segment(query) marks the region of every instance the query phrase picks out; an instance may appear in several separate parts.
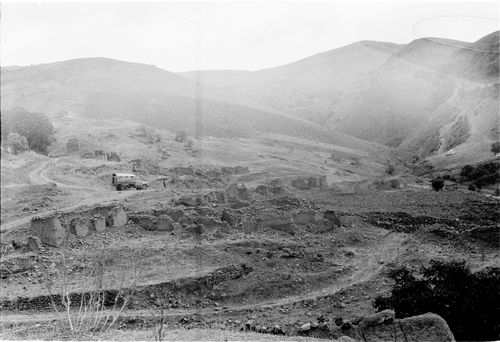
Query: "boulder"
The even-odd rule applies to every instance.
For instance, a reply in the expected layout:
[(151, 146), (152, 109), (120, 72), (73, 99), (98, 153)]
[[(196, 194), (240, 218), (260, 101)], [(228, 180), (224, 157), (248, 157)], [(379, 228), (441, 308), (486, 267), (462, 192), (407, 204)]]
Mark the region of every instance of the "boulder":
[(455, 341), (454, 337), (445, 320), (438, 315), (431, 313), (420, 315), (402, 319), (399, 320), (399, 325), (405, 337), (404, 341), (407, 342), (430, 341)]
[(394, 312), (390, 310), (384, 310), (384, 311), (364, 317), (360, 322), (358, 326), (354, 326), (358, 336), (368, 342), (375, 341), (415, 342), (420, 341), (454, 341), (454, 337), (447, 324), (440, 316), (431, 313), (400, 319), (394, 319)]
[(299, 329), (299, 332), (307, 332), (311, 330), (311, 323), (307, 323), (303, 324)]
[(384, 310), (375, 314), (363, 317), (360, 321), (358, 325), (359, 328), (363, 330), (379, 325), (385, 322), (389, 322), (389, 323), (393, 322), (395, 318), (395, 314), (394, 311), (390, 310)]

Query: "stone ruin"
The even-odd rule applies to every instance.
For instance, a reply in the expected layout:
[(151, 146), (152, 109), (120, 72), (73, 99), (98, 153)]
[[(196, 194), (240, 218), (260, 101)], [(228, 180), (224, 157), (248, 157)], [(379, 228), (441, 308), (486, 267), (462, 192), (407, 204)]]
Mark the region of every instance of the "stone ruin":
[(299, 209), (291, 212), (285, 211), (281, 212), (273, 210), (269, 210), (261, 213), (260, 217), (258, 219), (259, 224), (274, 229), (292, 233), (297, 226), (304, 226), (315, 227), (316, 230), (320, 232), (325, 231), (329, 231), (342, 226), (341, 220), (333, 210), (319, 211), (311, 209)]
[(79, 238), (82, 238), (94, 232), (103, 232), (107, 226), (113, 226), (118, 227), (126, 225), (128, 221), (127, 213), (122, 206), (101, 206), (84, 210), (72, 212), (61, 212), (39, 217), (35, 217), (31, 220), (30, 231), (30, 235), (39, 239), (42, 244), (56, 247), (61, 246), (70, 234)]
[(92, 152), (84, 152), (81, 156), (82, 159), (95, 159), (95, 154)]
[(229, 198), (237, 198), (243, 200), (250, 200), (250, 193), (249, 191), (244, 184), (241, 184), (231, 183), (226, 190), (226, 193)]
[(106, 156), (104, 151), (102, 150), (95, 150), (94, 152), (96, 160), (97, 159), (106, 159)]
[(39, 238), (42, 243), (51, 246), (59, 246), (66, 240), (67, 232), (66, 228), (62, 225), (60, 217), (57, 215), (52, 215), (47, 217), (36, 217), (31, 220), (30, 233), (34, 236)]
[(112, 151), (108, 153), (102, 150), (94, 150), (93, 152), (89, 151), (83, 153), (81, 156), (82, 159), (98, 159), (116, 162), (120, 162), (121, 160), (117, 152)]
[(112, 151), (108, 153), (106, 153), (106, 157), (108, 161), (117, 162), (121, 162), (121, 158), (119, 156), (117, 152)]

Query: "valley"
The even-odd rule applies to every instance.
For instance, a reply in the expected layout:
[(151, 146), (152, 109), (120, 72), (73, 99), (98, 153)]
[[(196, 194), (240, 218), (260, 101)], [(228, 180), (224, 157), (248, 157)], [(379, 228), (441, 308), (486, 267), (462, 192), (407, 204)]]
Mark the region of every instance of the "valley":
[[(174, 73), (149, 65), (104, 58), (87, 58), (21, 67), (1, 67), (2, 121), (0, 255), (0, 339), (117, 340), (235, 340), (366, 341), (454, 340), (457, 323), (446, 323), (436, 312), (407, 316), (377, 307), (377, 298), (394, 294), (395, 276), (402, 266), (416, 273), (436, 261), (464, 261), (473, 273), (498, 269), (499, 223), (498, 153), (493, 149), (499, 133), (498, 80), (498, 31), (472, 43), (435, 39), (419, 39), (406, 44), (362, 41), (275, 68), (254, 71), (210, 70)], [(132, 174), (147, 186), (140, 190), (132, 187), (122, 191), (112, 184), (112, 174)], [(18, 133), (31, 124), (37, 129), (24, 135)], [(23, 115), (34, 121), (20, 124), (15, 120)]]
[[(2, 310), (2, 337), (52, 336), (46, 325), (59, 319), (52, 306), (49, 293), (57, 297), (63, 262), (68, 272), (67, 290), (75, 294), (92, 290), (89, 268), (104, 257), (104, 289), (110, 292), (125, 288), (134, 288), (130, 303), (121, 316), (118, 327), (136, 337), (153, 335), (155, 318), (163, 308), (166, 333), (191, 329), (205, 329), (234, 337), (242, 329), (271, 335), (276, 325), (286, 335), (296, 335), (303, 324), (340, 317), (351, 321), (374, 312), (371, 303), (374, 297), (388, 291), (392, 282), (386, 277), (389, 271), (403, 264), (418, 267), (433, 259), (465, 258), (476, 270), (498, 263), (498, 249), (487, 240), (468, 240), (468, 236), (485, 224), (466, 214), (458, 225), (449, 223), (463, 210), (481, 203), (498, 205), (498, 200), (449, 183), (443, 192), (432, 192), (429, 179), (414, 176), (385, 146), (368, 151), (275, 135), (249, 139), (193, 138), (181, 144), (169, 131), (154, 130), (161, 138), (153, 143), (142, 137), (143, 127), (136, 123), (73, 118), (54, 123), (56, 142), (46, 158), (32, 153), (2, 156), (2, 283), (0, 303)], [(26, 241), (32, 235), (33, 217), (71, 217), (96, 212), (105, 207), (124, 207), (127, 217), (124, 226), (109, 226), (82, 236), (71, 234), (58, 247)], [(122, 157), (120, 162), (82, 158), (84, 151), (68, 153), (63, 143), (69, 136), (77, 137), (82, 147), (89, 138), (94, 149), (106, 148), (117, 152)], [(147, 190), (116, 191), (111, 185), (110, 174), (132, 169), (151, 185)], [(320, 338), (356, 337), (357, 330), (313, 328), (307, 335)], [(456, 229), (456, 234), (441, 237), (439, 224)], [(395, 175), (386, 174), (388, 164), (396, 165)], [(310, 182), (324, 176), (327, 183)], [(403, 213), (409, 220), (395, 223)], [(25, 333), (17, 335), (12, 332), (21, 328)]]

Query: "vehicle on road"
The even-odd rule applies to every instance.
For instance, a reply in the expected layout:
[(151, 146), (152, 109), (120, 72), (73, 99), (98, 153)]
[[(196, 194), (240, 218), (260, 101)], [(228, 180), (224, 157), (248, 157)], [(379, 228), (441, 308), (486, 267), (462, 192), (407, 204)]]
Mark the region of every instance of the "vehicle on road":
[(118, 191), (126, 190), (130, 188), (134, 188), (140, 190), (147, 189), (149, 185), (148, 181), (143, 180), (137, 176), (133, 174), (117, 173), (113, 173), (112, 178), (112, 184), (116, 189)]

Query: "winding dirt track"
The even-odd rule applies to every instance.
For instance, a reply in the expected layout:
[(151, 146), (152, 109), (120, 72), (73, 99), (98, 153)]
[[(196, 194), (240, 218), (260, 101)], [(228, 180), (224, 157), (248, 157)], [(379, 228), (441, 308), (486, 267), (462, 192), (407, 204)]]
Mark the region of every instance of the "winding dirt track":
[(56, 181), (49, 177), (50, 172), (57, 164), (61, 158), (58, 158), (54, 160), (43, 161), (38, 167), (29, 173), (29, 179), (32, 185), (40, 185), (52, 183), (58, 187), (71, 191), (86, 191), (90, 198), (82, 200), (81, 198), (75, 199), (74, 203), (68, 203), (68, 206), (59, 209), (49, 210), (30, 215), (1, 224), (0, 229), (0, 233), (5, 233), (29, 223), (33, 217), (53, 213), (59, 211), (74, 210), (80, 207), (94, 205), (116, 200), (121, 200), (139, 193), (135, 191), (130, 191), (118, 192), (100, 188), (72, 185), (74, 184), (67, 184)]
[[(320, 298), (326, 296), (335, 294), (350, 287), (366, 282), (380, 274), (385, 264), (395, 261), (400, 254), (404, 252), (404, 243), (408, 236), (404, 233), (389, 232), (382, 240), (373, 247), (366, 251), (366, 256), (357, 262), (357, 270), (349, 275), (339, 279), (335, 285), (325, 287), (325, 288), (307, 293), (268, 301), (244, 305), (228, 306), (227, 311), (244, 311), (249, 309), (262, 308), (272, 308), (295, 303), (305, 300)], [(12, 313), (3, 312), (0, 320), (2, 323), (41, 322), (46, 322), (55, 320), (61, 317), (55, 312), (29, 313)], [(186, 316), (195, 314), (202, 315), (208, 315), (216, 312), (211, 308), (205, 308), (201, 309), (170, 309), (165, 311), (164, 315), (169, 317), (178, 316)], [(128, 310), (121, 315), (124, 317), (152, 317), (152, 310)]]

